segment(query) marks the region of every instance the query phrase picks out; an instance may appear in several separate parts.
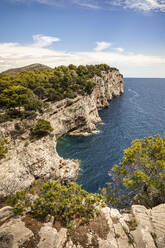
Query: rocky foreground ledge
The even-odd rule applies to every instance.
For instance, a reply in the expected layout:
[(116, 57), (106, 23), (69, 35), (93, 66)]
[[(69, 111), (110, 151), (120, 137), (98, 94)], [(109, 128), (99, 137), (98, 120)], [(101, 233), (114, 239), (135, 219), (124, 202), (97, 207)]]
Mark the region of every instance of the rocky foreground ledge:
[(49, 222), (44, 224), (32, 219), (28, 216), (24, 216), (20, 218), (14, 218), (11, 206), (0, 209), (0, 247), (3, 248), (86, 248), (90, 247), (97, 248), (165, 248), (165, 203), (158, 206), (151, 209), (147, 209), (143, 206), (139, 205), (133, 205), (129, 213), (121, 213), (116, 209), (106, 207), (101, 209), (101, 214), (87, 225), (80, 226), (73, 231), (68, 231), (68, 229), (53, 224), (53, 219), (51, 218)]
[[(85, 132), (91, 133), (96, 130), (96, 125), (102, 122), (98, 113), (98, 108), (103, 108), (108, 106), (113, 97), (121, 95), (124, 91), (123, 77), (118, 70), (114, 70), (108, 73), (102, 72), (102, 77), (95, 76), (94, 79), (96, 85), (91, 95), (89, 96), (77, 96), (77, 98), (71, 99), (65, 99), (52, 104), (51, 105), (48, 112), (38, 117), (49, 121), (54, 130), (53, 133), (54, 137), (50, 137), (48, 136), (32, 142), (29, 138), (30, 128), (35, 125), (36, 120), (26, 120), (19, 123), (17, 119), (12, 121), (0, 124), (0, 137), (6, 137), (9, 141), (9, 151), (6, 157), (0, 160), (0, 196), (5, 197), (27, 188), (37, 179), (46, 179), (44, 180), (52, 179), (52, 180), (68, 182), (72, 181), (76, 181), (79, 170), (79, 165), (78, 161), (74, 161), (69, 159), (65, 160), (58, 155), (56, 148), (57, 139), (63, 135), (70, 132), (73, 134), (79, 134)], [(17, 123), (26, 131), (20, 135), (14, 140), (11, 135)]]

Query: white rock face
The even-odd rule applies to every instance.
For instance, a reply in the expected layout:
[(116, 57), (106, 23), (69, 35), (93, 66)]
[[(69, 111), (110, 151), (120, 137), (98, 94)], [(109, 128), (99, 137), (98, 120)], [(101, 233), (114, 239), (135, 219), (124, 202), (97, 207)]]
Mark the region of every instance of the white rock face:
[[(66, 228), (62, 228), (58, 231), (53, 227), (52, 222), (46, 223), (41, 227), (37, 234), (28, 229), (20, 218), (16, 219), (12, 217), (9, 221), (3, 224), (0, 228), (0, 248), (21, 248), (25, 247), (36, 248), (85, 248), (89, 247), (98, 248), (165, 248), (165, 203), (151, 209), (147, 209), (143, 206), (137, 205), (132, 206), (132, 211), (128, 214), (122, 214), (117, 210), (108, 208), (108, 207), (100, 209), (101, 213), (101, 219), (95, 220), (94, 225), (86, 225), (85, 230), (81, 229), (83, 233), (74, 233), (74, 241)], [(84, 243), (79, 243), (79, 235), (86, 235), (83, 237)], [(38, 242), (34, 244), (30, 241), (36, 239), (36, 235), (39, 237)], [(132, 227), (131, 220), (136, 220), (136, 225)]]
[(3, 248), (18, 248), (26, 241), (33, 237), (33, 235), (32, 231), (25, 227), (25, 224), (19, 219), (11, 219), (10, 221), (3, 224), (0, 228), (0, 247)]
[(161, 205), (155, 207), (151, 210), (150, 215), (152, 225), (153, 229), (152, 231), (153, 235), (155, 232), (155, 240), (158, 247), (159, 248), (164, 248), (165, 246), (165, 206), (164, 206), (165, 204), (161, 204)]
[(55, 139), (49, 137), (45, 137), (33, 143), (31, 143), (26, 147), (24, 147), (24, 144), (20, 142), (16, 148), (9, 151), (7, 158), (2, 160), (0, 175), (0, 195), (6, 196), (12, 194), (17, 191), (23, 190), (31, 185), (34, 180), (38, 178), (51, 179), (61, 181), (61, 180), (66, 181), (72, 181), (76, 179), (78, 174), (79, 166), (78, 161), (67, 160), (63, 160), (63, 159), (59, 157), (56, 151), (56, 143)]
[(93, 92), (92, 91), (92, 96), (97, 105), (98, 108), (102, 108), (108, 106), (109, 104), (108, 100), (109, 101), (113, 99), (112, 98), (116, 96), (120, 96), (124, 91), (123, 76), (118, 72), (120, 71), (115, 71), (108, 73), (102, 72), (102, 78), (95, 76), (96, 85)]
[(13, 208), (9, 206), (7, 206), (0, 209), (0, 224), (7, 220), (8, 219), (13, 216)]
[[(96, 125), (101, 122), (98, 112), (98, 108), (102, 108), (108, 106), (108, 101), (112, 99), (113, 96), (118, 96), (123, 93), (123, 79), (118, 70), (107, 73), (102, 72), (102, 77), (97, 76), (94, 78), (96, 85), (91, 96), (79, 96), (74, 99), (65, 99), (52, 104), (49, 111), (45, 113), (40, 117), (46, 120), (50, 121), (51, 125), (54, 129), (53, 133), (55, 137), (50, 137), (48, 136), (33, 142), (29, 142), (29, 131), (26, 132), (13, 141), (9, 133), (14, 129), (14, 124), (18, 121), (14, 121), (0, 124), (0, 137), (8, 137), (10, 145), (9, 151), (5, 159), (0, 160), (0, 196), (6, 196), (27, 188), (33, 183), (35, 179), (41, 178), (67, 182), (72, 181), (76, 181), (78, 175), (79, 167), (78, 161), (70, 160), (69, 159), (65, 160), (58, 155), (56, 149), (56, 143), (58, 138), (67, 133), (77, 134), (81, 134), (85, 132), (92, 132), (96, 130)], [(29, 126), (29, 130), (36, 122), (32, 120), (25, 124)], [(28, 140), (29, 145), (25, 144)]]
[(95, 101), (89, 96), (78, 96), (77, 98), (73, 99), (65, 99), (56, 103), (51, 105), (51, 112), (44, 114), (43, 118), (48, 119), (51, 123), (51, 124), (54, 129), (54, 134), (55, 134), (57, 138), (69, 132), (81, 133), (82, 132), (91, 132), (95, 130), (96, 130), (96, 124), (100, 123), (102, 119), (100, 119)]
[(165, 204), (161, 204), (151, 209), (147, 209), (143, 206), (137, 205), (132, 206), (132, 212), (135, 217), (138, 224), (137, 228), (133, 233), (136, 243), (139, 243), (139, 247), (149, 248), (164, 248), (165, 246)]

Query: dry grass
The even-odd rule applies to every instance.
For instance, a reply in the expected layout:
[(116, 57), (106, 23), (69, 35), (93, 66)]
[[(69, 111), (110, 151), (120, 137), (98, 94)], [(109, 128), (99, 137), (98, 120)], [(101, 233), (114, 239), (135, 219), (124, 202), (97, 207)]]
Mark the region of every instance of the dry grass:
[[(102, 239), (106, 240), (108, 234), (110, 230), (109, 231), (109, 227), (105, 218), (103, 215), (99, 215), (93, 220), (88, 223), (90, 224), (82, 225), (81, 225), (74, 229), (70, 234), (70, 236), (74, 244), (79, 244), (84, 248), (90, 248), (88, 247), (94, 248), (98, 248), (99, 246), (98, 242), (97, 237), (99, 237)], [(89, 245), (88, 239), (88, 235), (86, 234), (91, 234), (92, 238), (90, 243)]]
[(22, 220), (25, 224), (25, 226), (33, 232), (34, 236), (30, 239), (24, 242), (19, 248), (36, 248), (40, 240), (40, 238), (38, 234), (40, 230), (43, 225), (43, 223), (42, 223), (37, 220), (33, 218), (29, 215), (26, 215)]

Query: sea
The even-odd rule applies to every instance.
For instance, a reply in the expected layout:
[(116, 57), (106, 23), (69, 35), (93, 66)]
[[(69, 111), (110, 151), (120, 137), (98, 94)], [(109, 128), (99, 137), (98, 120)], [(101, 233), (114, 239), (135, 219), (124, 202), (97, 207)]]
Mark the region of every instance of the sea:
[(110, 103), (109, 107), (99, 111), (100, 116), (103, 122), (103, 124), (97, 126), (97, 133), (87, 136), (63, 136), (57, 143), (57, 153), (64, 158), (78, 159), (80, 163), (80, 171), (77, 183), (83, 186), (81, 187), (89, 192), (98, 192), (98, 189), (104, 187), (107, 182), (111, 182), (111, 170), (114, 165), (120, 163), (123, 157), (123, 151), (130, 146), (132, 141), (136, 139), (152, 136), (159, 133), (161, 137), (165, 136), (165, 79), (141, 78), (124, 78), (125, 91), (122, 96), (114, 98)]

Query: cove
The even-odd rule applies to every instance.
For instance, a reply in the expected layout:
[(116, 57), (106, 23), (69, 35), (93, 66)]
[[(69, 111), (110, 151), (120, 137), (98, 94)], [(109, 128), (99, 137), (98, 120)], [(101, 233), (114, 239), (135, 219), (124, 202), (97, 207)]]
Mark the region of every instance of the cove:
[(90, 192), (97, 192), (99, 188), (104, 186), (106, 182), (111, 182), (111, 168), (122, 160), (124, 148), (125, 149), (130, 146), (132, 140), (149, 136), (159, 133), (161, 136), (165, 136), (165, 79), (153, 79), (131, 78), (124, 78), (125, 89), (125, 93), (121, 96), (113, 99), (110, 103), (110, 107), (99, 111), (100, 116), (103, 122), (103, 124), (97, 126), (98, 130), (98, 133), (87, 136), (64, 136), (57, 142), (57, 151), (60, 156), (64, 158), (78, 159), (80, 162), (80, 169), (78, 181), (78, 184), (82, 184), (82, 188), (83, 188)]

